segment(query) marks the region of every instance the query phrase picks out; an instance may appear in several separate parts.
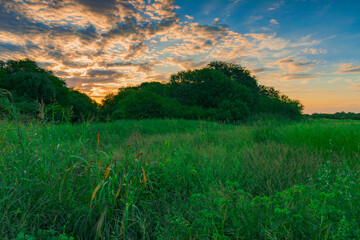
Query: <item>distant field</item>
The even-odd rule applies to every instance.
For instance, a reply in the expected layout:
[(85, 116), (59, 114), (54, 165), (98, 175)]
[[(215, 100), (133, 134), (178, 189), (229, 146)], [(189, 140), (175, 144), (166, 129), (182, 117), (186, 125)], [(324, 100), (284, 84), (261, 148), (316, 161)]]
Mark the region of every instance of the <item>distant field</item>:
[(49, 125), (45, 126), (32, 124), (26, 126), (4, 121), (0, 123), (0, 239), (191, 239), (357, 239), (360, 234), (360, 122), (321, 120), (294, 122), (265, 119), (237, 125), (185, 120), (162, 120), (120, 121), (108, 123)]

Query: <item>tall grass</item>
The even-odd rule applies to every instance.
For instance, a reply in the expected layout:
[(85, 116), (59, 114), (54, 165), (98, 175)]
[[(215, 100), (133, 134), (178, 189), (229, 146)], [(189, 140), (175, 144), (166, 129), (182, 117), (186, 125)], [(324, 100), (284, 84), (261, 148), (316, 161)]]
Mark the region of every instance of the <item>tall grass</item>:
[(355, 239), (359, 231), (360, 202), (359, 159), (360, 130), (358, 122), (340, 121), (281, 122), (274, 120), (263, 120), (240, 125), (220, 124), (210, 122), (178, 120), (142, 120), (107, 123), (48, 125), (28, 124), (27, 126), (4, 120), (0, 125), (0, 239), (24, 239), (31, 236), (37, 239), (45, 239), (51, 236), (73, 237), (77, 239), (285, 239)]

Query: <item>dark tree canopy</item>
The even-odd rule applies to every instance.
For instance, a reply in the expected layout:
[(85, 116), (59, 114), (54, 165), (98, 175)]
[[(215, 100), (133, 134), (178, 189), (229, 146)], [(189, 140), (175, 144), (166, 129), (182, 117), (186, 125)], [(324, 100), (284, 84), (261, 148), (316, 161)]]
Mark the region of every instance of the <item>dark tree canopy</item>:
[(208, 64), (207, 68), (209, 69), (213, 69), (218, 70), (238, 84), (244, 85), (245, 86), (249, 88), (254, 92), (259, 92), (257, 80), (252, 76), (251, 76), (250, 72), (239, 65), (232, 63), (223, 62), (219, 61), (213, 61)]
[(171, 81), (170, 81), (172, 92), (172, 96), (178, 99), (182, 103), (188, 105), (197, 105), (206, 108), (214, 108), (218, 107), (223, 100), (236, 94), (236, 91), (234, 91), (236, 84), (223, 74), (218, 71), (214, 71), (210, 69), (202, 69), (198, 70), (181, 72), (171, 76)]
[(20, 72), (29, 72), (40, 73), (44, 73), (49, 72), (39, 67), (36, 63), (36, 62), (29, 59), (25, 59), (21, 60), (8, 60), (7, 62), (3, 62), (1, 68), (5, 68), (8, 74), (12, 74)]
[(301, 116), (302, 106), (299, 101), (291, 99), (272, 87), (260, 85), (247, 69), (235, 64), (224, 62), (212, 62), (204, 68), (195, 70), (181, 71), (173, 75), (168, 83), (150, 82), (143, 83), (139, 86), (122, 88), (115, 94), (108, 94), (97, 111), (97, 104), (86, 95), (76, 90), (68, 88), (65, 82), (37, 65), (33, 60), (25, 59), (23, 60), (10, 60), (6, 62), (0, 61), (0, 89), (5, 89), (11, 96), (11, 101), (0, 94), (0, 114), (10, 110), (5, 106), (12, 102), (21, 114), (42, 119), (51, 119), (59, 121), (68, 120), (76, 121), (83, 120), (96, 114), (103, 120), (157, 118), (169, 118), (204, 119), (228, 121), (243, 120), (252, 115), (266, 113), (277, 114), (291, 118), (297, 118)]
[[(68, 88), (65, 82), (52, 74), (52, 73), (41, 68), (33, 61), (27, 59), (23, 60), (11, 60), (0, 63), (0, 89), (5, 89), (10, 93), (14, 104), (21, 113), (33, 117), (47, 118), (59, 121), (64, 120), (70, 120), (74, 121), (84, 119), (91, 115), (95, 114), (97, 110), (97, 104), (86, 95), (75, 90)], [(12, 104), (1, 97), (0, 111), (5, 108), (4, 104)]]
[(170, 82), (165, 84), (154, 82), (144, 83), (136, 87), (120, 88), (118, 94), (108, 95), (103, 101), (101, 109), (102, 115), (111, 119), (132, 118), (158, 118), (169, 117), (197, 119), (198, 118), (220, 120), (240, 120), (245, 119), (252, 114), (267, 113), (280, 114), (287, 117), (294, 118), (301, 116), (302, 106), (298, 101), (289, 98), (273, 88), (264, 86), (258, 84), (256, 79), (252, 77), (249, 71), (236, 64), (223, 62), (212, 62), (206, 67), (201, 69), (181, 71), (171, 76)]

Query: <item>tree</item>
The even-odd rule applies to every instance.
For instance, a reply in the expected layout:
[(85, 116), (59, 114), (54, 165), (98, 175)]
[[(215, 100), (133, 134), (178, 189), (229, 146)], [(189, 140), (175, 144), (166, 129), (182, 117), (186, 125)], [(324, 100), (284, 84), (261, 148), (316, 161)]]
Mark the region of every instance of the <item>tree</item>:
[(234, 82), (229, 78), (220, 72), (216, 70), (206, 68), (204, 69), (189, 71), (183, 71), (171, 76), (170, 85), (172, 92), (172, 96), (178, 99), (182, 103), (188, 105), (195, 105), (200, 106), (206, 108), (214, 108), (218, 107), (220, 103), (226, 99), (230, 98), (237, 95), (236, 90), (239, 90)]
[(9, 60), (4, 64), (6, 71), (10, 74), (21, 72), (29, 72), (44, 73), (49, 72), (41, 68), (37, 65), (35, 61), (29, 60), (31, 59), (25, 58), (27, 59), (19, 60)]
[(164, 97), (169, 97), (170, 93), (170, 89), (169, 84), (163, 84), (159, 82), (143, 82), (139, 87), (139, 89), (144, 90), (145, 90), (156, 93), (157, 94)]
[(205, 119), (226, 120), (232, 121), (245, 119), (252, 114), (266, 113), (279, 114), (289, 117), (294, 118), (301, 116), (302, 106), (297, 100), (293, 100), (282, 94), (275, 88), (258, 85), (257, 80), (251, 76), (249, 71), (236, 64), (221, 62), (212, 62), (206, 67), (201, 69), (181, 71), (171, 76), (170, 82), (165, 84), (154, 82), (144, 83), (135, 87), (121, 88), (118, 93), (109, 95), (104, 99), (101, 109), (103, 116), (112, 116), (112, 119), (126, 118), (177, 117), (194, 119), (201, 118)]
[(231, 101), (227, 100), (226, 100), (221, 103), (217, 112), (214, 116), (213, 118), (219, 120), (227, 120), (231, 121), (238, 120), (243, 120), (250, 116), (250, 110), (247, 104), (246, 104), (240, 100)]
[(96, 115), (97, 111), (97, 103), (88, 96), (85, 94), (79, 91), (74, 89), (70, 89), (68, 93), (69, 98), (68, 96), (69, 101), (68, 104), (61, 104), (64, 106), (70, 107), (74, 113), (73, 120), (80, 121), (84, 121)]
[(112, 118), (114, 119), (133, 118), (131, 119), (154, 118), (163, 118), (180, 117), (180, 112), (179, 114), (180, 107), (179, 103), (174, 99), (163, 97), (153, 92), (146, 90), (139, 89), (132, 91), (127, 94), (126, 98), (121, 99), (117, 104), (117, 108), (112, 114)]
[(214, 69), (219, 71), (234, 81), (239, 84), (241, 84), (249, 88), (255, 93), (259, 92), (258, 84), (256, 79), (252, 76), (251, 75), (249, 70), (247, 70), (239, 65), (233, 63), (229, 63), (220, 61), (212, 61), (214, 62), (210, 62), (207, 66), (208, 69)]
[(10, 76), (5, 87), (7, 89), (17, 93), (19, 95), (25, 95), (31, 99), (40, 101), (44, 101), (45, 103), (49, 103), (51, 99), (56, 95), (56, 89), (53, 83), (49, 78), (48, 74), (44, 73), (30, 72), (24, 72), (20, 71), (12, 74)]
[(298, 118), (302, 116), (303, 106), (298, 100), (291, 99), (287, 96), (282, 94), (277, 90), (272, 87), (264, 86), (260, 85), (260, 99), (256, 110), (260, 113), (267, 113), (278, 114), (294, 119)]
[[(28, 115), (35, 118), (42, 111), (51, 112), (51, 116), (47, 118), (61, 121), (64, 119), (69, 120), (78, 120), (85, 119), (87, 116), (95, 114), (97, 110), (97, 104), (86, 95), (78, 91), (67, 88), (65, 81), (55, 76), (51, 72), (41, 68), (34, 61), (27, 59), (22, 60), (10, 60), (6, 62), (0, 62), (0, 88), (6, 89), (13, 97), (14, 103), (22, 114)], [(45, 114), (40, 114), (42, 118), (46, 118)]]

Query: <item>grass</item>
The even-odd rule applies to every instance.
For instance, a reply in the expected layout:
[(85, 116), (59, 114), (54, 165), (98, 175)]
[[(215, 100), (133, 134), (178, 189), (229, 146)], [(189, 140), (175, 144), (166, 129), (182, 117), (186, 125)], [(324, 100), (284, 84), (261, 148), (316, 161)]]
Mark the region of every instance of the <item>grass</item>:
[(0, 239), (356, 239), (360, 232), (360, 180), (359, 176), (360, 126), (357, 121), (341, 121), (321, 120), (294, 122), (267, 119), (236, 125), (199, 121), (177, 120), (160, 120), (122, 121), (107, 123), (48, 125), (31, 124), (25, 125), (2, 121), (0, 125)]

